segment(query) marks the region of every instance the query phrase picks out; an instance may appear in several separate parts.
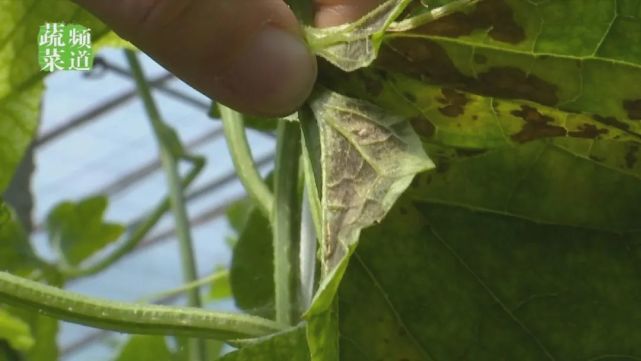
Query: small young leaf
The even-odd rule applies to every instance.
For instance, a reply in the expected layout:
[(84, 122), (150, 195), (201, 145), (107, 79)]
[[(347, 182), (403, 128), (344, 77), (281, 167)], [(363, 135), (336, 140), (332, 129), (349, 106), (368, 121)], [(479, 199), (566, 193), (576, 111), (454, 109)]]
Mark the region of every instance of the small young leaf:
[(52, 210), (47, 218), (47, 229), (51, 245), (58, 251), (65, 262), (72, 266), (76, 266), (119, 238), (124, 233), (125, 229), (122, 225), (104, 222), (103, 217), (108, 204), (107, 197), (92, 197), (76, 203), (68, 202), (61, 203)]
[(0, 340), (6, 340), (11, 347), (12, 348), (17, 351), (26, 351), (33, 347), (35, 341), (31, 333), (29, 325), (21, 319), (13, 316), (2, 309), (0, 309)]
[(24, 275), (28, 274), (37, 267), (38, 263), (27, 235), (24, 230), (17, 217), (7, 206), (5, 209), (5, 219), (4, 223), (0, 223), (0, 269), (8, 271), (15, 274)]
[(307, 39), (311, 47), (317, 54), (343, 70), (351, 71), (368, 66), (376, 59), (383, 35), (386, 29), (401, 13), (411, 0), (388, 0), (368, 14), (354, 23), (328, 28), (314, 28), (310, 27), (306, 28)]
[(274, 270), (273, 257), (272, 234), (269, 222), (256, 207), (249, 217), (244, 229), (240, 233), (238, 241), (234, 248), (230, 273), (230, 282), (236, 305), (247, 312), (266, 317), (274, 317), (274, 279), (273, 274)]
[(224, 275), (216, 279), (212, 282), (209, 294), (209, 299), (214, 300), (219, 300), (231, 298), (232, 294), (229, 273), (225, 271)]
[(120, 352), (115, 361), (155, 361), (166, 360), (168, 361), (172, 359), (172, 355), (168, 348), (165, 337), (159, 336), (135, 335), (129, 339)]
[(8, 307), (9, 313), (13, 316), (18, 317), (29, 325), (30, 333), (35, 341), (33, 346), (23, 352), (25, 360), (50, 361), (59, 361), (58, 353), (57, 336), (59, 328), (59, 322), (54, 319), (29, 310), (14, 308), (16, 307)]

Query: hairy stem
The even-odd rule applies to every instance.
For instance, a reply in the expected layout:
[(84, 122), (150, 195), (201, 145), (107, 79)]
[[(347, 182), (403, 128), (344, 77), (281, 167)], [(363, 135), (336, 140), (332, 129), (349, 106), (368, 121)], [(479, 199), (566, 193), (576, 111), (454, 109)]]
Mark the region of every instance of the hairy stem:
[(274, 178), (275, 197), (272, 220), (274, 249), (274, 266), (276, 321), (284, 325), (291, 325), (296, 310), (293, 305), (294, 297), (292, 290), (295, 284), (293, 275), (295, 270), (292, 264), (296, 258), (293, 254), (297, 225), (294, 219), (298, 217), (297, 208), (298, 172), (300, 151), (300, 130), (297, 124), (281, 119), (278, 130), (278, 140)]
[[(184, 278), (186, 282), (192, 282), (198, 279), (190, 226), (183, 190), (181, 186), (178, 166), (179, 156), (176, 147), (180, 146), (172, 130), (163, 122), (157, 107), (154, 101), (148, 84), (144, 76), (142, 68), (134, 52), (126, 49), (126, 56), (140, 95), (142, 99), (156, 138), (159, 144), (161, 162), (164, 169), (170, 192), (170, 202), (175, 224), (179, 245)], [(195, 361), (207, 361), (206, 346), (203, 340), (190, 340), (190, 358)], [(187, 291), (188, 305), (201, 308), (202, 304), (198, 287)]]
[(273, 207), (274, 197), (256, 169), (245, 133), (243, 116), (239, 113), (229, 108), (219, 104), (220, 112), (224, 129), (225, 136), (235, 169), (240, 180), (249, 196), (253, 199), (266, 217), (269, 218)]
[(27, 308), (63, 320), (93, 327), (127, 333), (144, 334), (179, 335), (197, 337), (210, 337), (225, 341), (241, 338), (250, 338), (264, 336), (283, 329), (275, 322), (254, 316), (206, 311), (198, 308), (176, 307), (117, 302), (92, 298), (33, 281), (4, 272), (0, 272), (0, 301), (22, 308)]
[(219, 281), (225, 278), (229, 277), (229, 270), (223, 269), (212, 274), (189, 283), (183, 285), (176, 288), (165, 291), (142, 298), (142, 300), (149, 300), (150, 302), (156, 300), (160, 300), (169, 297), (183, 294), (195, 288), (199, 288), (206, 285)]
[(478, 2), (480, 0), (456, 0), (447, 4), (422, 14), (402, 20), (398, 22), (393, 22), (386, 30), (390, 32), (403, 32), (415, 29), (430, 22), (451, 14), (473, 4)]

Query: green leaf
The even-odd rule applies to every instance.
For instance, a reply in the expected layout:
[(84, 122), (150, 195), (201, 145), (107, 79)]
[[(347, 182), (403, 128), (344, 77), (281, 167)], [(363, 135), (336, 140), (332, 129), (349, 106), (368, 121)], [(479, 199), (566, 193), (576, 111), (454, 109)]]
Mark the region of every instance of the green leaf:
[(140, 335), (134, 335), (136, 336), (131, 336), (118, 355), (115, 359), (115, 361), (149, 361), (170, 360), (172, 359), (172, 355), (167, 346), (165, 337)]
[(245, 227), (239, 235), (239, 239), (234, 248), (230, 273), (230, 283), (236, 306), (247, 312), (269, 318), (273, 318), (275, 313), (274, 306), (274, 281), (273, 274), (274, 270), (273, 259), (272, 232), (269, 222), (258, 209), (254, 207), (246, 223)]
[(8, 271), (15, 274), (23, 275), (27, 275), (38, 267), (39, 263), (34, 253), (27, 235), (15, 214), (7, 207), (5, 209), (7, 220), (0, 224), (0, 269)]
[(293, 329), (257, 340), (256, 342), (246, 346), (239, 350), (226, 355), (219, 360), (223, 361), (276, 361), (289, 360), (304, 361), (309, 360), (309, 352), (305, 340), (305, 329), (301, 327)]
[(13, 307), (8, 307), (9, 313), (21, 319), (28, 324), (32, 336), (35, 341), (34, 345), (23, 353), (25, 360), (44, 361), (59, 361), (58, 353), (57, 338), (59, 324), (57, 320), (40, 314), (35, 312), (27, 311)]
[(11, 220), (11, 213), (6, 203), (0, 197), (0, 227), (4, 226), (3, 225)]
[(229, 272), (225, 272), (222, 276), (215, 279), (211, 285), (211, 288), (209, 294), (209, 298), (212, 300), (218, 300), (227, 299), (232, 297), (232, 293), (230, 280), (230, 276)]
[(306, 330), (307, 341), (310, 353), (310, 359), (313, 361), (331, 361), (340, 359), (339, 320), (338, 300), (336, 297), (331, 307), (322, 313), (311, 316), (308, 320)]
[(45, 75), (38, 66), (37, 51), (37, 36), (40, 26), (46, 22), (59, 22), (76, 23), (91, 28), (94, 40), (98, 40), (108, 32), (102, 23), (70, 1), (60, 0), (49, 1), (29, 0), (0, 2), (0, 195), (4, 191), (10, 180), (14, 171), (36, 131), (43, 88), (42, 80)]
[(244, 198), (231, 204), (227, 207), (226, 212), (227, 219), (231, 227), (235, 232), (239, 234), (245, 228), (248, 221), (255, 208), (255, 204), (250, 198)]
[(58, 250), (64, 261), (72, 266), (76, 266), (119, 238), (125, 231), (124, 226), (117, 224), (104, 222), (103, 217), (109, 202), (106, 197), (92, 197), (76, 203), (65, 202), (58, 205), (51, 211), (47, 218), (47, 229), (50, 243)]
[(0, 339), (7, 340), (10, 347), (17, 351), (26, 351), (33, 347), (35, 341), (31, 334), (30, 329), (28, 324), (22, 320), (11, 315), (4, 310), (0, 308)]
[(434, 166), (425, 153), (419, 139), (406, 119), (389, 115), (383, 110), (369, 103), (345, 97), (329, 91), (322, 91), (313, 98), (311, 105), (319, 125), (322, 152), (322, 206), (324, 230), (322, 237), (322, 250), (323, 278), (310, 312), (319, 313), (327, 309), (331, 303), (351, 253), (355, 247), (362, 229), (380, 221), (417, 174)]
[[(194, 340), (186, 337), (176, 337), (177, 344), (177, 348), (174, 353), (174, 356), (173, 360), (178, 361), (192, 361), (193, 359), (190, 354), (191, 347), (190, 344)], [(212, 361), (219, 360), (224, 348), (225, 343), (217, 340), (210, 339), (202, 340), (205, 344), (207, 359)]]
[(589, 160), (580, 158), (549, 141), (538, 141), (514, 148), (509, 147), (471, 156), (462, 156), (436, 148), (438, 171), (417, 177), (411, 188), (382, 224), (365, 232), (340, 289), (341, 359), (354, 360), (390, 359), (451, 360), (470, 358), (477, 360), (555, 360), (633, 359), (641, 357), (641, 335), (636, 331), (641, 325), (641, 319), (636, 311), (641, 290), (638, 267), (641, 255), (641, 228), (638, 221), (641, 203), (632, 201), (641, 197), (641, 184), (638, 178), (615, 169), (604, 168)]
[(93, 42), (93, 47), (94, 51), (104, 48), (118, 48), (134, 50), (134, 51), (139, 50), (135, 46), (128, 41), (123, 39), (114, 32), (110, 30), (106, 35), (102, 36), (96, 41)]

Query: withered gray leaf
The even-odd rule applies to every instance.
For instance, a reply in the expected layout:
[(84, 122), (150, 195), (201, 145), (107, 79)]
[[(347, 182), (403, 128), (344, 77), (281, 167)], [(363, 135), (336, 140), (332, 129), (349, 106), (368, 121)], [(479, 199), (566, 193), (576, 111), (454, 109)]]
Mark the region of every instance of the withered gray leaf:
[(329, 306), (346, 266), (349, 255), (357, 243), (361, 230), (382, 220), (397, 199), (409, 185), (417, 173), (434, 168), (434, 164), (424, 152), (421, 142), (407, 119), (387, 114), (383, 109), (364, 101), (346, 97), (330, 91), (321, 91), (312, 99), (311, 106), (319, 125), (321, 145), (322, 185), (322, 215), (323, 219), (322, 250), (323, 277), (320, 289), (312, 306), (312, 312), (321, 311)]

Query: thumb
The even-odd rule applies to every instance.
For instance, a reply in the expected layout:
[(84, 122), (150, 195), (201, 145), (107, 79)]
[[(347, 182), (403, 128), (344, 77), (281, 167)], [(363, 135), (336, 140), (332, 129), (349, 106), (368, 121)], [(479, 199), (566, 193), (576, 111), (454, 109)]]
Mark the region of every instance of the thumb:
[(316, 60), (306, 47), (296, 17), (282, 0), (75, 0), (102, 19), (123, 37), (129, 40), (177, 76), (206, 95), (240, 111), (256, 115), (270, 116), (285, 115), (295, 110), (310, 94), (316, 77)]
[(383, 0), (314, 0), (316, 9), (315, 18), (315, 24), (320, 27), (326, 27), (339, 25), (356, 20), (375, 8), (383, 2)]

